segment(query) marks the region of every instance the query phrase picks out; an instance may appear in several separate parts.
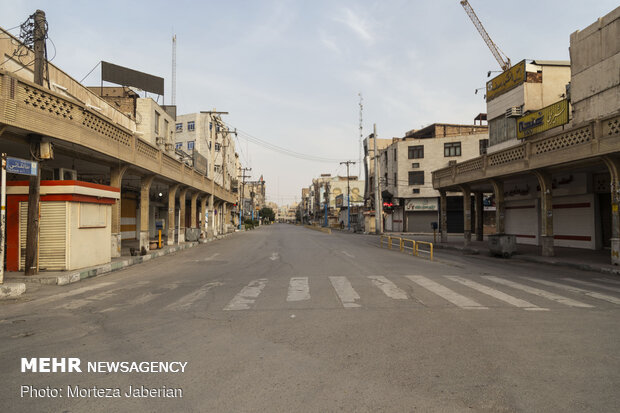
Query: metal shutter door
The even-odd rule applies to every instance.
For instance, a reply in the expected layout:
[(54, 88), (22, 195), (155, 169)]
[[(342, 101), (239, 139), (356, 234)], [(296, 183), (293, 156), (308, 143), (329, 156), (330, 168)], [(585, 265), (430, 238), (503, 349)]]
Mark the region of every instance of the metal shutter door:
[[(39, 270), (66, 270), (66, 258), (67, 206), (68, 202), (41, 202), (41, 211), (39, 241)], [(27, 212), (28, 206), (27, 202), (20, 202), (20, 270), (24, 270), (25, 264), (26, 235), (27, 229)]]

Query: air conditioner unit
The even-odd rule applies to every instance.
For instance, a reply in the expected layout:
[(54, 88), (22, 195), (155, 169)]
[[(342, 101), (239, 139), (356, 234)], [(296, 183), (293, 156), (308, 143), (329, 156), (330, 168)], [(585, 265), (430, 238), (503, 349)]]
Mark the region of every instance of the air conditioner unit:
[(505, 115), (506, 118), (513, 118), (522, 116), (522, 111), (521, 107), (511, 107), (506, 110)]
[(75, 170), (63, 168), (59, 168), (54, 170), (54, 174), (55, 180), (77, 180), (77, 171)]

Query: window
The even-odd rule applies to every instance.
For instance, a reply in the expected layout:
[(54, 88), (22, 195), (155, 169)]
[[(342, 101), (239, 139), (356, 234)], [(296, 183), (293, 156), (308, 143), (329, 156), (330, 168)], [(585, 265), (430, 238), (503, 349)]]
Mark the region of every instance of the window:
[(217, 143), (215, 143), (215, 151), (218, 152), (220, 151), (221, 144)]
[(489, 140), (487, 139), (483, 139), (479, 141), (479, 145), (480, 155), (482, 155), (487, 153), (487, 149), (489, 144)]
[(414, 194), (418, 194), (420, 193), (420, 189), (418, 188), (413, 188), (412, 193)]
[(187, 124), (187, 130), (190, 131), (194, 131), (195, 129), (195, 122), (193, 121), (188, 121)]
[(176, 123), (176, 132), (182, 132), (183, 130), (183, 123)]
[(395, 162), (397, 159), (397, 150), (398, 149), (394, 148), (393, 153), (394, 157), (393, 158)]
[(394, 185), (397, 186), (398, 186), (397, 175), (397, 173), (394, 173)]
[(177, 150), (181, 150), (182, 148), (183, 143), (181, 142), (179, 142), (175, 144), (175, 149)]
[(156, 110), (154, 113), (154, 130), (155, 134), (159, 134), (160, 126), (159, 128), (160, 119), (160, 115)]
[(453, 142), (451, 143), (445, 143), (444, 146), (444, 157), (462, 156), (461, 155), (461, 142)]
[(169, 124), (168, 120), (164, 120), (164, 129), (163, 133), (165, 138), (169, 137), (168, 136), (169, 130)]
[(408, 159), (420, 159), (424, 158), (424, 146), (422, 145), (418, 145), (414, 146), (409, 146), (408, 149)]
[(188, 150), (192, 150), (194, 149), (194, 145), (195, 141), (188, 141), (187, 144)]
[(408, 174), (408, 179), (409, 185), (423, 185), (424, 183), (424, 172), (422, 171), (409, 171)]
[(410, 167), (415, 168), (419, 168), (420, 166), (420, 164), (418, 163), (412, 163), (412, 166)]

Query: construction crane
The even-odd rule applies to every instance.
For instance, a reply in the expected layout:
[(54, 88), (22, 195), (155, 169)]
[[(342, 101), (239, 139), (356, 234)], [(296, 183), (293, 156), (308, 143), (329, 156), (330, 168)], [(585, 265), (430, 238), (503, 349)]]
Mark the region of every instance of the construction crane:
[(483, 39), (489, 48), (502, 69), (504, 71), (508, 70), (511, 66), (510, 60), (498, 47), (492, 40), (485, 29), (471, 6), (467, 0), (461, 0), (460, 3), (463, 7), (477, 29), (481, 35)]

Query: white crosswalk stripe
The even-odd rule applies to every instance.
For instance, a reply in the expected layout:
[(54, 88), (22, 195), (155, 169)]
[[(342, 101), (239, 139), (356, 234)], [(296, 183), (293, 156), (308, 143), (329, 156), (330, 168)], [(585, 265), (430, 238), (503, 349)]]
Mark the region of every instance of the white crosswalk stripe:
[(451, 280), (460, 283), (473, 289), (516, 307), (523, 308), (524, 310), (535, 311), (548, 311), (548, 308), (539, 307), (529, 302), (509, 295), (498, 290), (496, 290), (485, 285), (457, 276), (447, 276), (445, 277)]
[(408, 299), (407, 293), (395, 285), (394, 283), (383, 276), (368, 276), (368, 277), (376, 287), (377, 287), (387, 296), (393, 299), (400, 300), (404, 300)]
[(310, 296), (308, 277), (295, 277), (290, 279), (288, 292), (286, 300), (290, 302), (309, 300)]
[(618, 280), (614, 280), (602, 278), (597, 278), (594, 280), (599, 281), (614, 284), (620, 285), (620, 281)]
[(97, 289), (109, 286), (115, 284), (110, 282), (102, 283), (79, 288), (68, 292), (57, 294), (39, 299), (34, 301), (37, 304), (47, 303), (80, 294)]
[(131, 300), (131, 302), (112, 306), (105, 309), (101, 310), (101, 313), (111, 312), (126, 308), (145, 304), (153, 300), (158, 297), (163, 295), (171, 290), (175, 289), (179, 286), (173, 282), (169, 284), (165, 284), (158, 288), (158, 290), (165, 290), (158, 292), (148, 292), (141, 295), (136, 298)]
[(596, 283), (580, 280), (569, 278), (563, 278), (563, 280), (564, 280), (588, 286), (602, 289), (615, 292), (620, 292), (620, 288), (613, 287)]
[(437, 295), (457, 306), (464, 309), (488, 309), (488, 308), (471, 299), (459, 294), (452, 290), (423, 276), (415, 275), (417, 276), (407, 276), (407, 278)]
[(267, 283), (268, 279), (259, 279), (251, 282), (240, 291), (224, 308), (225, 311), (246, 310), (251, 308), (250, 305), (254, 304), (255, 301), (265, 287)]
[(123, 287), (113, 289), (81, 299), (72, 300), (55, 308), (61, 308), (65, 309), (72, 310), (78, 309), (89, 304), (93, 304), (94, 301), (102, 301), (113, 297), (119, 292), (127, 291), (127, 290), (140, 287), (149, 284), (149, 281), (139, 281)]
[(588, 308), (593, 308), (592, 305), (587, 304), (552, 293), (542, 290), (518, 283), (497, 277), (493, 276), (481, 276), (484, 278), (497, 283), (535, 295), (569, 306), (573, 307)]
[(572, 286), (558, 283), (550, 281), (538, 279), (527, 277), (522, 277), (534, 282), (562, 289), (571, 292), (585, 295), (594, 298), (610, 302), (617, 305), (620, 305), (620, 298), (615, 297), (608, 295), (592, 291), (587, 290)]
[(332, 276), (334, 277), (329, 277), (330, 281), (340, 300), (344, 308), (357, 308), (362, 306), (355, 301), (361, 298), (353, 288), (351, 284), (347, 278), (343, 276)]
[(213, 288), (223, 285), (221, 282), (211, 282), (204, 285), (199, 289), (191, 293), (184, 296), (178, 300), (170, 304), (163, 309), (168, 310), (180, 311), (189, 309), (194, 303), (201, 299), (205, 297), (208, 292)]

